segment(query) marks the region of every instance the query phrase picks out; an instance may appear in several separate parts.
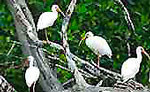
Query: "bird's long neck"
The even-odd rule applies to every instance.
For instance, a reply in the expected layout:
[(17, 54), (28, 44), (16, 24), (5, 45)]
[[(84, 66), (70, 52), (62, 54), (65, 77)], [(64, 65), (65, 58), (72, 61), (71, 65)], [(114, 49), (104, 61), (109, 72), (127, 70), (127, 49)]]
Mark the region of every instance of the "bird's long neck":
[(137, 56), (137, 58), (139, 61), (140, 64), (142, 60), (142, 56), (141, 52), (136, 52)]
[(33, 65), (33, 61), (30, 61), (29, 66), (32, 67)]

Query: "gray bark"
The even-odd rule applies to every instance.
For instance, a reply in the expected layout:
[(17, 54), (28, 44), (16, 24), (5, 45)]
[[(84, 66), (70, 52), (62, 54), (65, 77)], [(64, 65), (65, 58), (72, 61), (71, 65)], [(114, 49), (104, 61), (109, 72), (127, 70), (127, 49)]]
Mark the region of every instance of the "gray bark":
[(4, 77), (0, 75), (0, 92), (12, 92), (16, 91), (17, 92), (13, 87), (13, 86), (8, 83), (7, 80), (6, 81)]
[[(31, 55), (35, 58), (37, 62), (36, 62), (39, 68), (41, 73), (39, 82), (41, 86), (45, 92), (58, 92), (62, 90), (64, 90), (63, 89), (62, 85), (58, 82), (57, 78), (52, 73), (53, 71), (48, 64), (45, 59), (44, 56), (42, 49), (40, 46), (38, 48), (35, 44), (34, 40), (36, 37), (36, 41), (38, 39), (37, 36), (35, 25), (33, 21), (33, 19), (31, 13), (28, 8), (24, 0), (7, 0), (7, 4), (14, 18), (16, 30), (17, 36), (18, 34), (18, 39), (22, 44), (22, 50), (24, 55)], [(28, 36), (27, 33), (29, 27), (33, 27), (32, 28), (31, 32), (34, 34), (35, 38), (31, 40)]]

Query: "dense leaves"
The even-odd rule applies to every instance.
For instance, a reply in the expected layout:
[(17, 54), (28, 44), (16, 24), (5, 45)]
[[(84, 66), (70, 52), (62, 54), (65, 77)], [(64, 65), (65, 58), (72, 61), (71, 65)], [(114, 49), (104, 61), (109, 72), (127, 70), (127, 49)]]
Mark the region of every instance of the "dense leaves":
[[(149, 28), (150, 22), (150, 15), (149, 11), (150, 1), (146, 0), (138, 1), (140, 0), (122, 0), (125, 5), (129, 11), (132, 20), (135, 27), (135, 33), (128, 27), (127, 23), (124, 18), (124, 14), (120, 6), (116, 4), (113, 0), (78, 0), (75, 10), (71, 18), (68, 31), (68, 39), (70, 46), (71, 52), (72, 52), (81, 58), (89, 61), (93, 60), (96, 61), (96, 55), (86, 46), (84, 42), (82, 43), (80, 47), (78, 45), (80, 40), (84, 35), (87, 31), (92, 31), (96, 35), (101, 36), (106, 39), (110, 46), (113, 52), (113, 56), (111, 60), (106, 57), (102, 57), (100, 61), (101, 65), (106, 68), (119, 72), (121, 65), (128, 57), (127, 43), (129, 43), (131, 48), (131, 56), (136, 57), (135, 51), (136, 47), (140, 45), (144, 47), (147, 52), (150, 53), (150, 26)], [(26, 92), (23, 89), (27, 91), (27, 88), (25, 84), (24, 77), (24, 72), (25, 70), (4, 68), (7, 63), (13, 64), (12, 61), (16, 65), (21, 63), (23, 59), (17, 58), (15, 57), (20, 57), (24, 58), (26, 56), (22, 55), (21, 46), (16, 44), (14, 48), (11, 53), (7, 57), (7, 54), (13, 43), (13, 41), (17, 41), (17, 36), (16, 38), (14, 23), (13, 18), (6, 5), (3, 1), (0, 1), (1, 5), (0, 8), (0, 49), (1, 47), (0, 54), (0, 66), (3, 66), (0, 70), (2, 74), (6, 76), (9, 81), (14, 85), (17, 90), (21, 92)], [(29, 8), (33, 15), (35, 23), (37, 23), (38, 18), (41, 13), (47, 11), (51, 11), (50, 8), (54, 1), (55, 0), (46, 0), (45, 4), (42, 0), (27, 0)], [(63, 17), (60, 14), (56, 22), (52, 27), (48, 28), (47, 27), (49, 39), (53, 41), (61, 44), (61, 38), (59, 34), (61, 27)], [(145, 85), (149, 85), (148, 76), (150, 68), (150, 61), (144, 56), (140, 72), (137, 76), (137, 81), (141, 82)], [(59, 68), (58, 69), (59, 80), (63, 83), (73, 76), (69, 73)], [(67, 6), (70, 2), (70, 0), (60, 0), (58, 4), (63, 11), (67, 10)], [(45, 46), (45, 48), (55, 55), (59, 53), (53, 48), (50, 48), (49, 46)], [(65, 56), (61, 55), (58, 56), (66, 62)], [(39, 38), (44, 39), (43, 36), (39, 34)]]

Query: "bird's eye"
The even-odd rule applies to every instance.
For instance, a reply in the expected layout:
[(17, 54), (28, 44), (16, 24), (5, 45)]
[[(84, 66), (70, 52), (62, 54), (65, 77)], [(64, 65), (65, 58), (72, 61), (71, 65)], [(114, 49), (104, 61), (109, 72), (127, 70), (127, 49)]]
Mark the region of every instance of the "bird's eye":
[(57, 7), (54, 8), (57, 9)]

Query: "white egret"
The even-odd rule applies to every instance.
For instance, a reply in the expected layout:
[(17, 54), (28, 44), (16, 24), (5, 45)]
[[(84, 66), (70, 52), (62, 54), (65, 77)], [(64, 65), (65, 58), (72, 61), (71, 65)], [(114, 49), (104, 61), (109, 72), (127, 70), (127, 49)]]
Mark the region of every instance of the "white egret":
[(148, 55), (149, 60), (150, 58), (149, 56), (143, 48), (144, 47), (138, 46), (136, 50), (137, 57), (135, 58), (128, 58), (123, 64), (121, 70), (121, 74), (123, 78), (123, 82), (125, 82), (129, 80), (130, 78), (134, 78), (135, 76), (139, 71), (140, 65), (142, 61), (142, 53), (144, 53), (147, 57)]
[(108, 44), (104, 38), (98, 36), (94, 36), (94, 34), (93, 33), (89, 31), (89, 32), (86, 33), (84, 39), (83, 37), (79, 44), (80, 45), (83, 39), (84, 40), (85, 40), (87, 46), (97, 55), (98, 55), (98, 60), (97, 65), (99, 68), (99, 58), (104, 55), (107, 55), (110, 59), (112, 55), (112, 52)]
[[(52, 5), (52, 9), (51, 7), (52, 11), (53, 12), (45, 12), (41, 14), (38, 20), (37, 27), (37, 31), (41, 30), (53, 25), (56, 20), (58, 16), (58, 12), (59, 12), (64, 16), (65, 16), (63, 12), (61, 10), (58, 5)], [(46, 29), (45, 32), (46, 40), (48, 40), (47, 33)]]
[(29, 67), (26, 71), (25, 74), (25, 78), (27, 86), (30, 88), (30, 92), (36, 92), (34, 90), (37, 79), (38, 80), (40, 73), (39, 69), (38, 68), (38, 67), (33, 66), (34, 57), (33, 56), (29, 56), (28, 59), (29, 63)]

